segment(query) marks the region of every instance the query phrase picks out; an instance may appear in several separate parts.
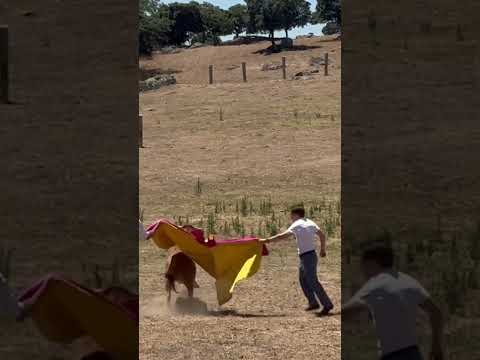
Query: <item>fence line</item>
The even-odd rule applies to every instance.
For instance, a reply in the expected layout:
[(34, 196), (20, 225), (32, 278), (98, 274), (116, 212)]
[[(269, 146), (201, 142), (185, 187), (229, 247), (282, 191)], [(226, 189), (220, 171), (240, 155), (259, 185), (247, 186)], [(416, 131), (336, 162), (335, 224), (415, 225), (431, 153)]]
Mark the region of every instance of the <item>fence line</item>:
[(209, 84), (213, 84), (213, 65), (209, 65)]
[(324, 66), (324, 75), (327, 76), (328, 76), (328, 72), (329, 58), (329, 54), (327, 53), (325, 53)]
[[(329, 54), (325, 52), (324, 59), (324, 76), (328, 76), (329, 74)], [(247, 65), (246, 61), (241, 63), (242, 75), (242, 79), (245, 84), (248, 80), (247, 73)], [(282, 78), (285, 80), (287, 77), (287, 64), (286, 57), (282, 57), (282, 63), (281, 67), (282, 71)], [(209, 73), (209, 84), (213, 84), (214, 80), (214, 67), (213, 65), (209, 65), (208, 69)]]

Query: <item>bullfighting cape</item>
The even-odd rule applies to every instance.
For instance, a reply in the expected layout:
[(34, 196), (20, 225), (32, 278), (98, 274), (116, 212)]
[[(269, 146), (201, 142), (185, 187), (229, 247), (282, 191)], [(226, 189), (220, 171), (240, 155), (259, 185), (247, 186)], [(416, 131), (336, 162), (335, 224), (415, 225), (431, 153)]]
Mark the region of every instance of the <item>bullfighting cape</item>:
[(163, 249), (168, 249), (171, 247), (176, 246), (216, 280), (217, 299), (219, 304), (223, 305), (231, 299), (235, 285), (240, 281), (252, 276), (259, 270), (262, 256), (268, 254), (267, 248), (254, 237), (247, 237), (227, 240), (215, 239), (205, 239), (202, 230), (194, 228), (189, 232), (165, 220), (159, 220), (147, 228), (148, 235), (157, 246)]
[(37, 282), (23, 293), (17, 300), (28, 307), (28, 314), (35, 324), (37, 328), (48, 340), (59, 343), (67, 344), (82, 337), (90, 337), (107, 352), (113, 355), (115, 359), (130, 360), (138, 357), (138, 295), (117, 287), (100, 290), (93, 290), (80, 285), (59, 275), (48, 275)]

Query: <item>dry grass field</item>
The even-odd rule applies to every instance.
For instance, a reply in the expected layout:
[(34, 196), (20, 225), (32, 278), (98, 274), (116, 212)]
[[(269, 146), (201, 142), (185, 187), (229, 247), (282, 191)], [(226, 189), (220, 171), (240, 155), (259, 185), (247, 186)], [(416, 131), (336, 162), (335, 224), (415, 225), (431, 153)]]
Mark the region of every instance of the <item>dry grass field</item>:
[[(296, 50), (266, 56), (258, 51), (268, 47), (268, 43), (228, 47), (208, 47), (183, 51), (177, 54), (157, 54), (140, 62), (143, 69), (176, 70), (177, 85), (140, 94), (140, 104), (144, 119), (144, 147), (140, 152), (140, 204), (146, 224), (163, 216), (182, 223), (188, 222), (214, 232), (233, 236), (237, 234), (264, 236), (286, 227), (288, 222), (286, 208), (303, 201), (308, 213), (329, 232), (327, 257), (319, 263), (319, 277), (336, 306), (340, 306), (340, 226), (339, 203), (340, 181), (340, 42), (326, 37), (295, 41)], [(271, 254), (264, 258), (259, 273), (238, 285), (231, 301), (219, 309), (216, 300), (214, 280), (201, 270), (198, 279), (200, 286), (195, 296), (207, 304), (209, 312), (200, 314), (179, 314), (165, 305), (163, 273), (164, 252), (148, 242), (140, 244), (140, 294), (141, 298), (140, 359), (304, 359), (310, 357), (326, 359), (340, 359), (340, 318), (336, 316), (321, 318), (303, 312), (305, 302), (298, 281), (296, 248), (292, 242), (270, 245)], [(327, 51), (331, 59), (330, 74), (325, 77), (322, 68), (308, 80), (291, 80), (295, 73), (313, 68), (310, 64), (311, 57), (323, 57)], [(282, 70), (262, 71), (263, 64), (280, 64), (282, 55), (287, 59), (287, 80), (282, 80)], [(242, 83), (240, 63), (247, 62), (248, 82)], [(208, 86), (208, 68), (210, 64), (215, 68), (215, 83)]]

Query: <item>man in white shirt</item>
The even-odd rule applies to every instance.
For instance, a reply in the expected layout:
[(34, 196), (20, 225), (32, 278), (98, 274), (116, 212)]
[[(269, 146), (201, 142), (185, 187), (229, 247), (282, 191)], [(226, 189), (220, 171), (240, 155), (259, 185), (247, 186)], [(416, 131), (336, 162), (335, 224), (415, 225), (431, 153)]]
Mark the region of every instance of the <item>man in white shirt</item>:
[(291, 217), (292, 223), (288, 229), (284, 232), (266, 239), (260, 239), (261, 242), (270, 242), (279, 241), (291, 238), (292, 236), (296, 237), (298, 253), (300, 258), (299, 277), (301, 287), (308, 302), (308, 307), (304, 310), (309, 311), (320, 309), (319, 302), (322, 304), (323, 308), (319, 315), (327, 315), (333, 308), (333, 304), (319, 281), (317, 275), (317, 267), (318, 259), (316, 251), (316, 237), (319, 237), (321, 246), (320, 251), (320, 257), (326, 257), (326, 239), (324, 234), (317, 225), (311, 220), (305, 218), (305, 210), (301, 207), (291, 210)]
[(416, 316), (419, 307), (429, 315), (432, 331), (432, 348), (429, 360), (443, 360), (442, 344), (443, 328), (443, 323), (441, 311), (432, 301), (427, 291), (413, 278), (405, 274), (393, 270), (393, 261), (394, 257), (392, 249), (388, 246), (382, 245), (375, 245), (363, 253), (362, 260), (363, 271), (368, 280), (358, 292), (347, 303), (342, 306), (342, 320), (347, 320), (357, 313), (366, 310), (370, 312), (374, 321), (377, 333), (380, 356), (382, 360), (421, 360), (422, 356), (417, 344), (416, 334)]

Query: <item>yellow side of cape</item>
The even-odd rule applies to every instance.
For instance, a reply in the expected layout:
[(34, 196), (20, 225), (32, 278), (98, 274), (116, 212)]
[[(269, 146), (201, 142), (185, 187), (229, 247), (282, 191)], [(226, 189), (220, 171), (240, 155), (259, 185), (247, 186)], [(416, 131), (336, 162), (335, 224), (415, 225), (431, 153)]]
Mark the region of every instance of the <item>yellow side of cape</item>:
[(235, 286), (238, 282), (252, 276), (259, 270), (262, 256), (262, 244), (257, 241), (250, 241), (242, 243), (236, 242), (231, 244), (225, 243), (218, 244), (212, 247), (208, 247), (199, 243), (192, 235), (168, 223), (160, 223), (152, 236), (152, 240), (159, 248), (166, 249), (176, 246), (207, 272), (211, 276), (216, 279), (217, 300), (221, 306), (230, 300)]
[(61, 281), (52, 281), (48, 282), (48, 287), (37, 301), (31, 311), (30, 315), (40, 332), (51, 341), (67, 344), (83, 336), (88, 336), (92, 338), (106, 351), (112, 354), (120, 360), (132, 360), (138, 356), (138, 324), (137, 320), (127, 317), (121, 309), (109, 302), (86, 291), (68, 285)]

